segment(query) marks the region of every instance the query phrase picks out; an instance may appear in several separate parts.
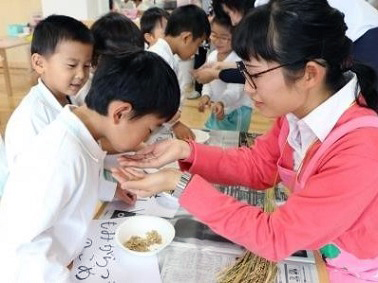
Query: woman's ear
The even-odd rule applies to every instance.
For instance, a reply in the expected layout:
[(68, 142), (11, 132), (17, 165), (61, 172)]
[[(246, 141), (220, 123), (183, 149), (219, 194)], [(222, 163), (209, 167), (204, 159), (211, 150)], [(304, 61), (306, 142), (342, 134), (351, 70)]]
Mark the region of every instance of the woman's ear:
[(33, 53), (31, 57), (31, 61), (32, 67), (36, 72), (36, 73), (40, 75), (44, 73), (46, 63), (45, 61), (46, 59), (41, 55), (37, 53)]
[(324, 82), (326, 74), (326, 68), (318, 63), (313, 61), (309, 61), (306, 65), (304, 75), (302, 78), (303, 80), (304, 86), (311, 88), (318, 85), (322, 84)]

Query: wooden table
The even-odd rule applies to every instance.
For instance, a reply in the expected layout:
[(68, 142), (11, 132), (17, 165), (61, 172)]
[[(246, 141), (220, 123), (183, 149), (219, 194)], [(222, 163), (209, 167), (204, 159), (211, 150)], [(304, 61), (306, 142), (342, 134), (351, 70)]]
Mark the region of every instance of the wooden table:
[(12, 88), (11, 84), (10, 73), (7, 57), (6, 50), (9, 49), (30, 44), (31, 43), (25, 39), (27, 38), (14, 38), (8, 37), (10, 38), (0, 38), (0, 56), (2, 59), (2, 63), (5, 80), (6, 92), (8, 96), (12, 96)]

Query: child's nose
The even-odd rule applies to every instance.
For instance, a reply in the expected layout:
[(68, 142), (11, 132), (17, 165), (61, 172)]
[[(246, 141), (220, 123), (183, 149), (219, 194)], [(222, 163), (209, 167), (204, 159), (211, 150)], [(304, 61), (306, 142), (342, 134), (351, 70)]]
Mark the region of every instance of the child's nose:
[(76, 72), (75, 78), (82, 80), (85, 78), (86, 72), (85, 68), (78, 68)]

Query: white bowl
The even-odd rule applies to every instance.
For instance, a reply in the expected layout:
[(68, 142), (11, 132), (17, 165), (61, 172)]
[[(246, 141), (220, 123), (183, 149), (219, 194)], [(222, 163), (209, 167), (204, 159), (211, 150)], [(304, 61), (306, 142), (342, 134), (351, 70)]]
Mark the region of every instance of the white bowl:
[(208, 141), (210, 137), (209, 133), (201, 130), (196, 129), (192, 129), (192, 130), (196, 137), (195, 140), (198, 143), (202, 143), (202, 144)]
[[(115, 236), (117, 244), (124, 250), (132, 254), (140, 256), (149, 256), (154, 255), (163, 249), (171, 243), (175, 235), (175, 230), (172, 224), (168, 221), (160, 217), (143, 215), (128, 217), (128, 218), (117, 227)], [(124, 244), (126, 242), (133, 236), (139, 236), (145, 239), (147, 232), (153, 231), (151, 230), (156, 230), (162, 239), (162, 244), (155, 244), (149, 247), (150, 251), (142, 252), (131, 250), (127, 248)]]

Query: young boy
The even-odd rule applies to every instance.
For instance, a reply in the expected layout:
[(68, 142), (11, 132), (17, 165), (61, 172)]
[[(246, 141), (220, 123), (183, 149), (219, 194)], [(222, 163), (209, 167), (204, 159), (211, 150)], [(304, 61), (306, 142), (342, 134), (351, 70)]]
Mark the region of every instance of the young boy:
[[(218, 78), (203, 86), (202, 95), (198, 108), (200, 112), (204, 111), (205, 107), (211, 107), (211, 102), (215, 102), (212, 106), (212, 112), (205, 125), (208, 129), (239, 131), (247, 132), (249, 128), (252, 111), (252, 100), (244, 93), (244, 84), (225, 83)], [(241, 60), (232, 49), (231, 43), (232, 35), (232, 24), (228, 17), (223, 18), (216, 16), (212, 19), (211, 28), (212, 32), (210, 36), (211, 43), (216, 48), (210, 54), (207, 60), (207, 64), (213, 64), (217, 62), (235, 63)]]
[(100, 147), (97, 142), (101, 138), (106, 138), (117, 151), (123, 152), (133, 148), (148, 137), (153, 130), (174, 116), (178, 109), (180, 97), (177, 79), (171, 68), (157, 55), (141, 50), (113, 58), (106, 56), (102, 57), (94, 75), (91, 88), (85, 100), (86, 105), (78, 107), (67, 105), (56, 119), (39, 134), (19, 157), (10, 174), (0, 208), (0, 262), (3, 272), (1, 282), (69, 282), (69, 271), (67, 267), (74, 258), (78, 256), (86, 237), (87, 229), (95, 210), (99, 178), (106, 153)]
[[(155, 44), (149, 48), (149, 51), (154, 52), (161, 56), (172, 68), (178, 75), (178, 68), (177, 61), (174, 55), (177, 54), (181, 60), (188, 60), (194, 55), (201, 44), (210, 34), (210, 25), (205, 12), (200, 8), (194, 5), (186, 5), (178, 8), (173, 11), (168, 20), (164, 37), (157, 40)], [(176, 117), (177, 122), (173, 124), (172, 128), (177, 138), (182, 139), (193, 139), (194, 135), (189, 128), (178, 120), (180, 113), (178, 113)], [(181, 102), (185, 98), (181, 95)]]
[[(18, 155), (23, 152), (30, 142), (41, 130), (55, 119), (65, 105), (71, 102), (76, 105), (82, 105), (85, 97), (81, 94), (89, 76), (93, 49), (93, 38), (89, 29), (82, 23), (70, 17), (59, 15), (53, 15), (40, 22), (34, 32), (31, 50), (33, 67), (40, 77), (38, 84), (31, 89), (13, 113), (7, 125), (5, 134), (6, 154), (10, 170)], [(116, 187), (117, 183), (106, 180), (102, 173), (99, 198), (104, 201), (111, 201), (115, 196), (128, 204), (134, 204), (136, 196)], [(96, 50), (96, 60), (100, 54), (106, 46), (100, 46), (97, 41)], [(119, 28), (115, 28), (113, 19), (113, 30), (107, 37), (113, 36)], [(139, 43), (144, 44), (140, 32)], [(127, 21), (126, 25), (133, 23), (123, 16)], [(108, 40), (106, 44), (110, 45), (112, 41)], [(125, 31), (124, 27), (121, 31)]]
[(42, 129), (53, 121), (65, 105), (71, 103), (71, 98), (74, 97), (87, 81), (89, 74), (92, 55), (93, 43), (93, 38), (88, 28), (82, 23), (70, 17), (59, 15), (52, 15), (40, 22), (35, 29), (31, 46), (31, 59), (33, 68), (39, 76), (38, 84), (32, 88), (15, 110), (9, 120), (6, 128), (5, 135), (6, 155), (10, 170), (18, 156), (27, 147), (30, 142), (32, 137), (36, 136)]
[(149, 47), (156, 43), (159, 38), (163, 38), (169, 16), (168, 12), (160, 8), (156, 7), (152, 7), (145, 11), (142, 16), (140, 22), (140, 28), (145, 41), (148, 46)]

